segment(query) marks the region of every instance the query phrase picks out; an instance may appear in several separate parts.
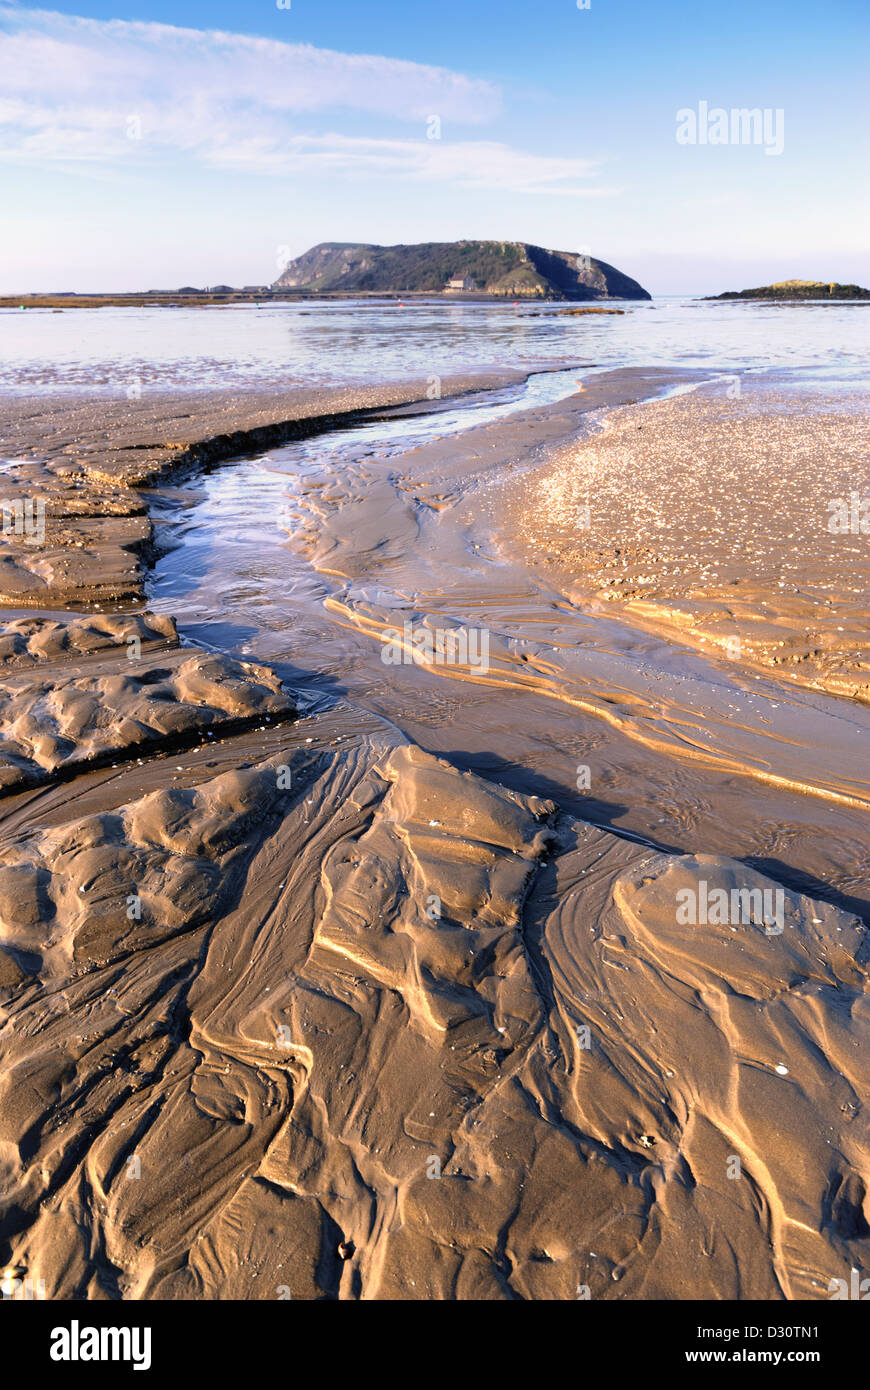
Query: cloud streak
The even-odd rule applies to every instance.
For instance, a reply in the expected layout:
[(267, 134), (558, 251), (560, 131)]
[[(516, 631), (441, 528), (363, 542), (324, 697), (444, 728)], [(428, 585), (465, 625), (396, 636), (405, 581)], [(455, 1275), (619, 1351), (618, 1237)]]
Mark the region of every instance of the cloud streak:
[[(492, 83), (440, 68), (374, 55), (356, 55), (220, 31), (202, 31), (152, 23), (95, 20), (4, 6), (0, 7), (0, 68), (4, 73), (0, 115), (0, 158), (18, 163), (151, 164), (182, 158), (216, 169), (253, 174), (361, 174), (452, 182), (464, 187), (495, 187), (523, 193), (601, 194), (605, 190), (575, 186), (596, 172), (590, 160), (534, 155), (488, 140), (428, 140), (425, 123), (437, 115), (445, 128), (491, 123), (502, 111), (502, 94)], [(381, 130), (397, 125), (397, 135), (385, 138)], [(315, 128), (327, 119), (330, 129), (325, 133)], [(372, 135), (365, 135), (365, 119), (371, 121)], [(339, 129), (347, 121), (354, 134)]]

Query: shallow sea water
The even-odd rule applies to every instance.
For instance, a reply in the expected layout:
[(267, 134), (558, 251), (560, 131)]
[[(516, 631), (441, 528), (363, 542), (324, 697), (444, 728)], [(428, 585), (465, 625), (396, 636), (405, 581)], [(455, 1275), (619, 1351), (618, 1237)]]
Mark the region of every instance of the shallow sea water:
[(605, 366), (714, 367), (734, 371), (768, 367), (799, 368), (832, 382), (857, 380), (870, 364), (870, 304), (783, 305), (662, 298), (650, 302), (614, 301), (605, 307), (624, 309), (624, 314), (565, 315), (561, 304), (461, 304), (438, 301), (333, 301), (196, 308), (5, 309), (0, 311), (0, 391), (74, 390), (101, 393), (156, 390), (325, 385), (438, 376), (463, 369), (498, 367), (524, 370), (580, 363)]

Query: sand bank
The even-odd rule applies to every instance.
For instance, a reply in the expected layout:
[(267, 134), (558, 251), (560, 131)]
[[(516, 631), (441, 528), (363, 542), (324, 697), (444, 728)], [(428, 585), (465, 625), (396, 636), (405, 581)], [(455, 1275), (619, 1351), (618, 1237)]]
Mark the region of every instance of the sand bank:
[(571, 597), (601, 603), (627, 621), (679, 638), (728, 661), (774, 671), (786, 681), (866, 701), (870, 696), (870, 625), (866, 598), (870, 584), (870, 471), (868, 467), (868, 398), (799, 393), (744, 377), (735, 398), (735, 376), (691, 394), (617, 410), (602, 418), (601, 432), (566, 449), (552, 467), (540, 469), (501, 493), (504, 544), (513, 555), (518, 541), (530, 566), (553, 577)]

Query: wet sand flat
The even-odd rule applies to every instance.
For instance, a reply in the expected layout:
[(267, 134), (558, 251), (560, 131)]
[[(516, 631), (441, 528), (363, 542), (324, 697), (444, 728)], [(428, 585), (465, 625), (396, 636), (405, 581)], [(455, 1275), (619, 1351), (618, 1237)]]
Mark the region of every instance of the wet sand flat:
[(285, 391), (148, 392), (132, 399), (124, 395), (98, 396), (48, 391), (32, 395), (5, 395), (0, 400), (0, 497), (4, 515), (0, 540), (0, 604), (35, 607), (98, 607), (105, 603), (130, 603), (141, 598), (144, 569), (152, 555), (153, 532), (145, 504), (137, 489), (211, 467), (223, 460), (294, 438), (311, 436), (364, 417), (370, 411), (430, 402), (433, 391), (459, 395), (520, 383), (526, 374), (518, 371), (454, 373), (441, 379), (416, 380), (373, 386), (289, 389)]
[[(0, 850), (0, 910), (4, 923), (4, 1124), (11, 1264), (46, 1281), (49, 1297), (275, 1298), (283, 1285), (297, 1298), (578, 1298), (817, 1298), (860, 1255), (866, 1132), (859, 1119), (863, 932), (850, 916), (791, 894), (781, 939), (749, 924), (735, 943), (728, 928), (669, 928), (675, 884), (748, 882), (740, 865), (657, 855), (439, 762), (384, 730), (349, 737), (333, 723), (326, 742), (295, 727), (272, 758), (124, 803), (115, 779), (107, 811), (35, 827)], [(142, 918), (123, 911), (134, 889)], [(26, 1153), (15, 1158), (16, 1136), (27, 1133)]]
[(186, 467), (201, 466), (310, 432), (314, 433), (361, 412), (435, 399), (435, 391), (447, 396), (521, 382), (527, 372), (495, 368), (489, 371), (454, 373), (433, 379), (423, 378), (382, 384), (323, 387), (289, 387), (283, 391), (254, 389), (162, 392), (152, 389), (131, 398), (122, 392), (109, 396), (46, 389), (32, 394), (3, 395), (0, 407), (0, 450), (19, 460), (30, 456), (77, 463), (89, 481), (144, 485), (167, 473), (180, 474)]
[(569, 594), (609, 605), (611, 612), (733, 661), (775, 671), (782, 679), (862, 700), (870, 698), (870, 628), (868, 622), (870, 507), (870, 397), (791, 390), (734, 377), (687, 395), (611, 412), (594, 437), (566, 450), (558, 460), (503, 493), (505, 547), (521, 546), (530, 565), (556, 576)]
[[(0, 634), (0, 679), (11, 780), (0, 807), (0, 1160), (5, 1174), (0, 1259), (56, 1299), (817, 1299), (870, 1260), (867, 1050), (866, 706), (721, 663), (629, 624), (614, 601), (594, 609), (535, 538), (551, 479), (622, 420), (679, 410), (695, 397), (648, 400), (681, 380), (655, 371), (604, 374), (555, 406), (514, 412), (478, 428), (408, 449), (285, 450), (142, 494), (125, 461), (117, 490), (99, 465), (73, 475), (132, 518), (178, 531), (143, 551), (133, 591), (148, 612), (10, 614)], [(384, 663), (385, 641), (412, 631), (486, 630), (488, 662)], [(206, 404), (188, 428), (189, 465), (213, 424)], [(711, 430), (709, 401), (698, 397), (697, 447)], [(68, 591), (48, 581), (42, 607), (63, 610)], [(567, 529), (553, 508), (546, 543)]]

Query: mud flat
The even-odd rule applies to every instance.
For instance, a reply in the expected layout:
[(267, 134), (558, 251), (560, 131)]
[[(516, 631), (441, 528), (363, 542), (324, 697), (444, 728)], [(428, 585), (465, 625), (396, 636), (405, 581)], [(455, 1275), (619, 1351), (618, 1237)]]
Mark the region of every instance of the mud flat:
[[(639, 645), (610, 617), (594, 620), (516, 555), (501, 561), (494, 541), (509, 514), (500, 502), (577, 439), (590, 409), (664, 390), (664, 374), (602, 379), (568, 402), (401, 454), (280, 475), (263, 466), (262, 487), (291, 487), (296, 515), (288, 539), (255, 542), (264, 585), (304, 562), (329, 590), (308, 609), (285, 602), (270, 664), (326, 669), (346, 682), (312, 714), (266, 665), (179, 644), (172, 618), (157, 611), (11, 613), (0, 634), (1, 752), (8, 782), (0, 807), (0, 1262), (51, 1299), (828, 1299), (831, 1283), (870, 1263), (867, 1106), (868, 956), (860, 864), (850, 861), (838, 891), (803, 891), (746, 861), (732, 810), (756, 795), (785, 798), (778, 834), (819, 805), (851, 833), (866, 822), (867, 776), (855, 752), (864, 728), (820, 696), (790, 692), (786, 714), (768, 723), (783, 694), (711, 678), (706, 660)], [(594, 730), (606, 730), (629, 777), (679, 797), (678, 768), (727, 809), (684, 807), (682, 849), (592, 823), (569, 806), (553, 764), (550, 795), (508, 783), (539, 780), (541, 709), (554, 729), (572, 730), (599, 767)], [(408, 617), (416, 627), (484, 624), (492, 637), (490, 664), (388, 670), (379, 657), (385, 633)], [(201, 613), (218, 577), (252, 628), (257, 602), (212, 536), (211, 570), (197, 559), (186, 602)], [(126, 458), (110, 488), (109, 469), (73, 458), (82, 492), (103, 487), (125, 522), (150, 522)], [(479, 719), (514, 766), (496, 781), (461, 768)], [(444, 753), (440, 758), (401, 731), (404, 708)], [(42, 607), (62, 610), (70, 587), (47, 573)], [(271, 493), (251, 490), (255, 521)], [(26, 465), (51, 470), (58, 449)]]

